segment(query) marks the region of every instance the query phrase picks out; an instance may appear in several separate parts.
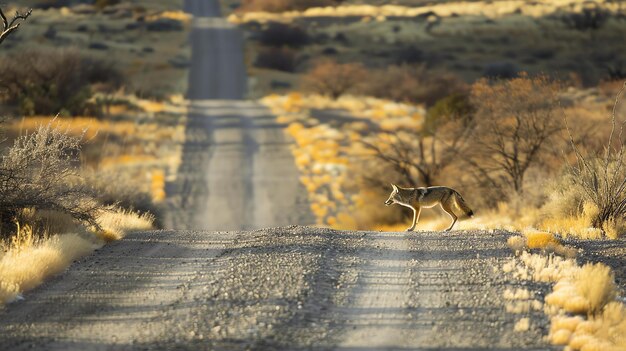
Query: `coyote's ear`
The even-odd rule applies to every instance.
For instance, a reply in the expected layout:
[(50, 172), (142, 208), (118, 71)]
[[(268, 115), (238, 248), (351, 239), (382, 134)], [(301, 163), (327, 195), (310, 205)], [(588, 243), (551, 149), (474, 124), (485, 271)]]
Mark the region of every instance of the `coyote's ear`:
[(391, 183), (392, 189), (397, 191), (398, 189), (398, 188), (395, 184)]

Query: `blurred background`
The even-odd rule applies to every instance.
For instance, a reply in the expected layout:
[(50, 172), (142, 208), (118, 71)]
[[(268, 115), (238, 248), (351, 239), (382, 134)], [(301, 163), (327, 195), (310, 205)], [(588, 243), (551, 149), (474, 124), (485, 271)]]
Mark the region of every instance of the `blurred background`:
[[(290, 148), (318, 224), (340, 228), (400, 228), (411, 213), (380, 207), (391, 182), (406, 186), (450, 185), (460, 190), (472, 206), (497, 215), (466, 222), (467, 226), (547, 224), (558, 229), (563, 218), (586, 218), (584, 228), (593, 223), (602, 235), (605, 219), (596, 218), (592, 203), (583, 193), (572, 195), (564, 191), (574, 184), (566, 166), (577, 157), (571, 141), (591, 156), (604, 149), (611, 129), (610, 118), (614, 100), (626, 76), (626, 5), (620, 1), (532, 1), (514, 0), (490, 1), (222, 0), (221, 15), (243, 33), (248, 99), (260, 102), (272, 112), (295, 144)], [(158, 227), (167, 209), (167, 185), (176, 181), (186, 137), (188, 77), (192, 52), (190, 36), (195, 23), (182, 2), (101, 0), (91, 1), (35, 0), (5, 3), (2, 8), (9, 18), (17, 11), (34, 11), (0, 47), (0, 101), (5, 119), (5, 145), (49, 122), (81, 140), (80, 168), (102, 202), (154, 215)], [(434, 221), (433, 228), (445, 227), (445, 222)], [(623, 117), (623, 107), (618, 106), (618, 117)]]

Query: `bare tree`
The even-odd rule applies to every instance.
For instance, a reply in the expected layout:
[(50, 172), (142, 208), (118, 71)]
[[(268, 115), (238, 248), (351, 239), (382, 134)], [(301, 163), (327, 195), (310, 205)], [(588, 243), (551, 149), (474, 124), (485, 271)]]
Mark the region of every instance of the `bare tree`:
[(471, 103), (476, 108), (475, 119), (475, 132), (473, 136), (473, 145), (464, 159), (476, 178), (495, 191), (505, 200), (510, 189), (519, 194), (523, 192), (524, 176), (530, 167), (541, 163), (546, 146), (550, 139), (562, 130), (562, 125), (557, 117), (559, 84), (543, 76), (531, 78), (523, 74), (521, 77), (506, 81), (496, 81), (480, 80), (472, 86)]
[[(469, 138), (472, 134), (473, 126), (471, 115), (471, 110), (463, 96), (453, 95), (445, 99), (429, 110), (428, 116), (421, 130), (408, 130), (385, 134), (373, 141), (362, 141), (363, 145), (372, 153), (372, 157), (380, 163), (383, 167), (393, 169), (398, 175), (403, 184), (414, 186), (431, 186), (437, 184), (442, 173), (455, 163), (460, 163), (458, 159), (468, 145)], [(370, 182), (376, 182), (373, 178)]]
[(2, 26), (3, 24), (2, 32), (0, 32), (0, 44), (10, 35), (16, 30), (18, 29), (22, 22), (26, 20), (32, 13), (32, 9), (30, 9), (24, 14), (19, 13), (21, 12), (16, 12), (14, 16), (11, 20), (8, 20), (2, 9), (0, 7), (0, 17), (2, 20)]

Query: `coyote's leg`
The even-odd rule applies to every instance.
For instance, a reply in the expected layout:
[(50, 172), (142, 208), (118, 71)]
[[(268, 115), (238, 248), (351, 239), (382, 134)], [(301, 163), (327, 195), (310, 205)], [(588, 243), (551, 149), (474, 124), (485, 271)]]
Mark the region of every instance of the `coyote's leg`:
[(411, 227), (406, 230), (409, 231), (413, 231), (415, 228), (421, 212), (421, 207), (417, 207), (417, 210), (415, 207), (411, 206), (406, 206), (409, 207), (413, 210), (413, 221)]
[(458, 218), (454, 213), (452, 209), (451, 202), (452, 201), (443, 201), (445, 202), (441, 202), (441, 206), (444, 211), (451, 217), (453, 221), (451, 225), (446, 229), (446, 231), (450, 231), (456, 222)]

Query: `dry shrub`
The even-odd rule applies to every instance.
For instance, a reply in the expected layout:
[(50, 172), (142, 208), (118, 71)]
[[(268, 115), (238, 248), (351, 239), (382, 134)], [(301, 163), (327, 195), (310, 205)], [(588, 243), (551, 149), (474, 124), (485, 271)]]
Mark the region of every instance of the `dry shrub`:
[(260, 50), (256, 58), (254, 65), (259, 68), (265, 68), (288, 72), (295, 72), (297, 64), (297, 58), (296, 54), (292, 49), (286, 48), (275, 48), (271, 47), (269, 48), (265, 48)]
[(598, 209), (596, 205), (586, 200), (583, 188), (578, 186), (573, 178), (571, 173), (567, 172), (558, 176), (545, 187), (550, 190), (546, 203), (542, 207), (543, 218), (537, 218), (537, 225), (549, 231), (559, 233), (563, 236), (572, 235), (584, 239), (596, 239), (602, 237), (602, 231), (598, 228), (593, 228), (592, 224), (593, 220), (598, 213)]
[[(36, 211), (52, 211), (66, 214), (77, 220), (97, 227), (96, 214), (101, 207), (96, 198), (92, 188), (87, 185), (83, 178), (73, 164), (78, 158), (80, 138), (72, 137), (49, 124), (40, 126), (37, 131), (19, 138), (0, 161), (0, 217), (6, 228), (10, 228), (24, 209), (32, 209)], [(3, 231), (5, 238), (11, 231)]]
[(87, 103), (93, 93), (95, 84), (104, 90), (118, 88), (123, 82), (123, 75), (110, 63), (85, 56), (74, 50), (55, 50), (31, 49), (12, 53), (0, 58), (0, 88), (0, 98), (9, 103), (18, 106), (21, 114), (28, 115), (53, 115), (62, 112), (72, 115), (89, 114), (94, 108)]
[(579, 252), (575, 248), (565, 245), (551, 233), (532, 229), (526, 229), (521, 232), (523, 232), (523, 236), (517, 235), (511, 237), (507, 239), (507, 245), (518, 255), (527, 250), (537, 249), (546, 254), (554, 254), (566, 258), (575, 258)]
[[(442, 183), (443, 177), (448, 170), (455, 173), (460, 170), (457, 168), (464, 140), (469, 134), (464, 132), (460, 123), (451, 122), (432, 130), (406, 131), (401, 130), (387, 134), (381, 133), (371, 141), (362, 140), (363, 145), (371, 152), (369, 167), (361, 167), (366, 172), (361, 175), (370, 185), (381, 186), (385, 183), (397, 183), (406, 186), (431, 186)], [(381, 174), (381, 177), (376, 177), (376, 174)]]
[(349, 92), (353, 92), (357, 86), (367, 79), (367, 72), (363, 65), (359, 63), (340, 63), (330, 60), (321, 60), (316, 63), (312, 69), (306, 75), (303, 79), (303, 85), (306, 90), (323, 95), (327, 95), (335, 99), (339, 98), (340, 96)]
[(299, 11), (314, 7), (318, 7), (335, 6), (341, 3), (344, 0), (243, 0), (240, 7), (236, 11), (240, 13), (251, 12), (268, 12), (275, 13), (289, 11)]
[(526, 244), (529, 249), (544, 249), (551, 245), (559, 245), (560, 243), (554, 236), (553, 234), (547, 232), (535, 231), (529, 231), (525, 233), (526, 239)]
[(406, 65), (390, 66), (385, 69), (367, 69), (359, 63), (338, 63), (330, 59), (326, 59), (317, 62), (304, 78), (304, 89), (323, 95), (327, 95), (336, 98), (346, 93), (352, 93), (380, 98), (404, 103), (423, 104), (427, 107), (433, 106), (440, 100), (452, 96), (465, 96), (467, 92), (467, 85), (458, 77), (450, 73), (431, 71), (424, 65)]
[(582, 267), (575, 266), (566, 270), (564, 274), (557, 278), (553, 290), (545, 299), (546, 303), (552, 306), (555, 306), (569, 313), (591, 316), (595, 316), (602, 312), (605, 305), (614, 300), (616, 292), (616, 288), (614, 280), (613, 274), (610, 268), (600, 263), (596, 264), (587, 264)]
[(135, 231), (149, 230), (152, 229), (156, 218), (150, 213), (138, 214), (132, 211), (113, 207), (109, 207), (107, 211), (102, 211), (98, 216), (98, 223), (103, 229), (95, 233), (106, 242), (118, 240), (124, 237), (127, 233)]
[(507, 246), (517, 253), (522, 251), (526, 249), (526, 240), (523, 236), (516, 235), (509, 237), (507, 240)]
[(618, 115), (618, 108), (626, 83), (622, 87), (616, 98), (611, 116), (611, 131), (604, 148), (604, 152), (599, 154), (590, 152), (585, 153), (575, 142), (571, 132), (570, 137), (571, 145), (576, 155), (577, 162), (568, 169), (571, 175), (568, 179), (573, 187), (583, 190), (583, 202), (593, 204), (597, 210), (591, 220), (591, 226), (617, 237), (619, 228), (623, 225), (623, 220), (626, 214), (626, 156), (624, 147), (623, 132), (624, 124), (620, 121), (625, 118)]
[[(467, 99), (460, 95), (453, 95), (441, 100), (429, 110), (426, 119), (420, 118), (419, 123), (397, 126), (388, 133), (379, 133), (375, 138), (360, 140), (369, 153), (368, 165), (360, 168), (365, 172), (360, 176), (365, 179), (367, 184), (375, 186), (386, 186), (388, 182), (412, 186), (428, 186), (447, 183), (455, 181), (447, 174), (454, 174), (458, 184), (460, 168), (460, 160), (468, 143), (468, 139), (472, 133), (471, 109), (467, 103)], [(385, 127), (383, 122), (380, 127)]]

